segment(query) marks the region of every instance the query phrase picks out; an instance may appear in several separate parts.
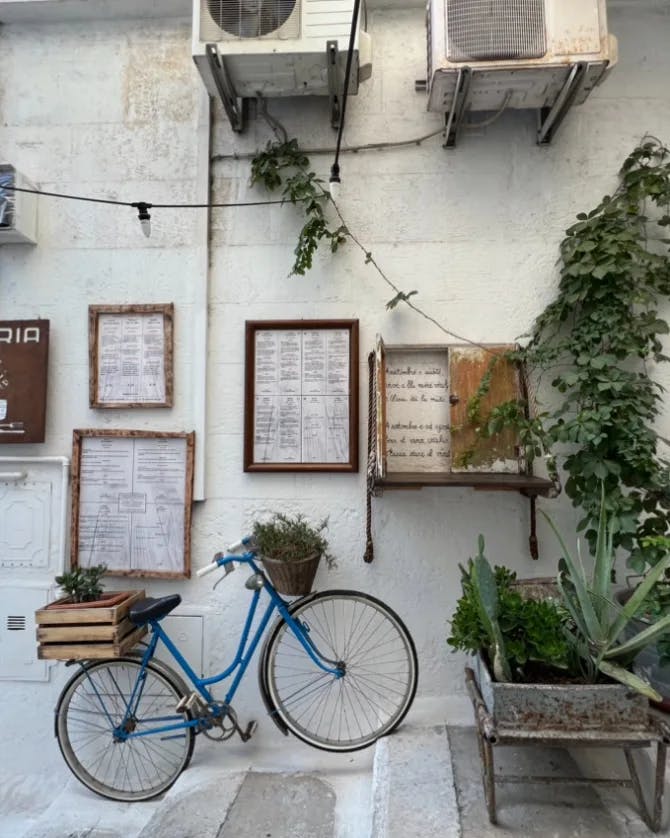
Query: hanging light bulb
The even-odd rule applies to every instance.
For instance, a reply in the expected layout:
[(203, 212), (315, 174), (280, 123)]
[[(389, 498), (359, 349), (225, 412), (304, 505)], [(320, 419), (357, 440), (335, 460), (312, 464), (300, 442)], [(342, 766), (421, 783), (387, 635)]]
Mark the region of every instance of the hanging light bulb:
[(341, 181), (339, 175), (340, 169), (338, 163), (334, 163), (331, 168), (329, 183), (329, 187), (331, 198), (335, 201), (340, 197)]
[(141, 202), (132, 203), (132, 206), (138, 209), (138, 217), (142, 231), (147, 238), (151, 236), (151, 227), (150, 214), (148, 211), (152, 206), (152, 204)]

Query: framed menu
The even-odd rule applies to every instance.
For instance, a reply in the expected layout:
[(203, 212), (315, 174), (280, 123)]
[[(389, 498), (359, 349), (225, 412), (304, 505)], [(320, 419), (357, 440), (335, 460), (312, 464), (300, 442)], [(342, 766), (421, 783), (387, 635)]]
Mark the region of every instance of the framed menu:
[(89, 355), (90, 359), (89, 402), (93, 408), (172, 407), (173, 400), (173, 304), (139, 304), (135, 305), (89, 305)]
[(244, 471), (358, 471), (358, 320), (292, 320), (288, 321), (246, 321), (246, 361)]
[(188, 578), (190, 574), (190, 537), (193, 475), (194, 433), (178, 433), (128, 430), (75, 430), (73, 435), (71, 564), (83, 567), (106, 564), (110, 575), (174, 578)]

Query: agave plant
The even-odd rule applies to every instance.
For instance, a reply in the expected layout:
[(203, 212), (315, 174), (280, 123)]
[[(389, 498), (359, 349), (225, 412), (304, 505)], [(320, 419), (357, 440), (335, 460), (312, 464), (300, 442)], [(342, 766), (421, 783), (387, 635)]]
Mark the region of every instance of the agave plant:
[(484, 537), (480, 534), (478, 540), (478, 552), (469, 569), (469, 580), (473, 588), (476, 603), (481, 623), (489, 638), (489, 654), (493, 669), (494, 678), (499, 681), (513, 681), (512, 674), (506, 652), (503, 634), (498, 620), (499, 606), (497, 587), (494, 573), (488, 561), (484, 555)]
[(649, 684), (628, 669), (634, 657), (644, 648), (655, 643), (662, 635), (670, 630), (670, 614), (661, 618), (652, 625), (624, 642), (618, 642), (627, 625), (639, 610), (648, 594), (670, 565), (670, 555), (663, 558), (646, 574), (626, 604), (621, 606), (614, 603), (612, 576), (615, 558), (612, 526), (608, 523), (603, 490), (601, 498), (597, 536), (592, 573), (588, 574), (583, 564), (578, 542), (576, 560), (572, 557), (562, 537), (549, 516), (545, 515), (561, 546), (563, 555), (559, 562), (558, 583), (565, 606), (574, 622), (577, 648), (593, 669), (632, 688), (653, 700), (660, 701), (661, 697)]

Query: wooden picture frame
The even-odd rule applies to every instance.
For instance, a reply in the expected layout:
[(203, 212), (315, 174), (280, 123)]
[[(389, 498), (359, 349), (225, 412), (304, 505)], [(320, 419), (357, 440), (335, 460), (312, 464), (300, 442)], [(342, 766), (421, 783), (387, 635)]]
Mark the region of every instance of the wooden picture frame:
[(92, 408), (173, 407), (173, 332), (174, 304), (89, 305), (89, 403)]
[(109, 575), (166, 578), (190, 578), (191, 521), (195, 433), (128, 430), (76, 429), (73, 433), (71, 538), (71, 567), (107, 564)]
[(244, 471), (249, 472), (358, 472), (358, 390), (359, 380), (358, 357), (359, 335), (358, 320), (270, 320), (246, 322), (245, 359)]

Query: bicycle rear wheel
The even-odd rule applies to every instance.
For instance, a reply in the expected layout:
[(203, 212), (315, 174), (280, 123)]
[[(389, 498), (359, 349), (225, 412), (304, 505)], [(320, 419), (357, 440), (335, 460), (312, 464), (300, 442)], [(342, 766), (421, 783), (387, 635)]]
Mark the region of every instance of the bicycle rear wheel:
[(322, 658), (343, 663), (345, 674), (339, 678), (322, 670), (312, 661), (289, 625), (283, 620), (276, 625), (269, 639), (263, 661), (265, 682), (278, 716), (296, 736), (314, 747), (331, 751), (351, 751), (366, 747), (395, 729), (409, 710), (417, 688), (418, 664), (413, 640), (399, 616), (382, 602), (368, 595), (352, 591), (325, 591), (291, 606), (291, 614), (302, 626)]
[[(194, 748), (194, 731), (190, 728), (123, 740), (114, 736), (114, 729), (124, 721), (127, 708), (141, 670), (141, 664), (136, 660), (120, 658), (92, 663), (81, 670), (68, 682), (60, 696), (56, 710), (56, 733), (62, 754), (68, 766), (80, 782), (101, 796), (120, 801), (140, 801), (155, 797), (169, 788), (189, 763)], [(184, 693), (178, 679), (165, 668), (149, 663), (134, 711), (125, 724), (126, 732), (140, 733), (149, 729), (179, 723), (190, 718), (188, 710), (178, 714), (174, 709)]]

